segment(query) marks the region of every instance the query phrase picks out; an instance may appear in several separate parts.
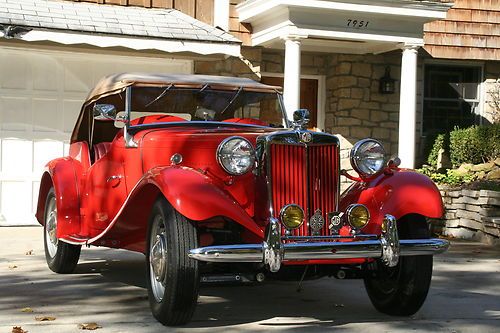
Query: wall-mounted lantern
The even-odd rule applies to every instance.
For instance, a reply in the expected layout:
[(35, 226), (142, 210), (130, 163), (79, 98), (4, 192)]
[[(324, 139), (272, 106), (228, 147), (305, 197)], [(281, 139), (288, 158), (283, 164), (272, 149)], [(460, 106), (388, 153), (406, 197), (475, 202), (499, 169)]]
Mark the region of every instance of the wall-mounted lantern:
[(380, 79), (379, 88), (379, 92), (382, 94), (394, 94), (395, 92), (395, 81), (390, 75), (390, 68), (388, 65), (385, 70), (385, 75)]

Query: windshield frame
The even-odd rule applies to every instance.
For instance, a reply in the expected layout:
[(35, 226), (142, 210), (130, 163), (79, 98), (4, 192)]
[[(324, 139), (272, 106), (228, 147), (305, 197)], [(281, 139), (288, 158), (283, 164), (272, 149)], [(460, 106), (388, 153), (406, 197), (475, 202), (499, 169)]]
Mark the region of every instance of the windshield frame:
[[(131, 111), (133, 88), (136, 87), (146, 87), (164, 88), (159, 86), (145, 85), (139, 84), (141, 85), (134, 85), (128, 86), (125, 90), (125, 110), (126, 116), (124, 120), (125, 125), (124, 128), (125, 134), (131, 131), (136, 132), (135, 129), (139, 129), (157, 127), (180, 126), (178, 125), (185, 126), (189, 124), (195, 124), (198, 126), (201, 124), (210, 124), (211, 127), (216, 124), (225, 127), (228, 125), (233, 126), (267, 128), (278, 128), (280, 127), (265, 126), (254, 124), (245, 124), (229, 122), (215, 121), (199, 121), (177, 122), (161, 122), (153, 124), (145, 124), (131, 125), (131, 117), (132, 109)], [(290, 128), (291, 124), (290, 120), (288, 119), (283, 100), (283, 94), (277, 90), (274, 92), (266, 92), (267, 94), (276, 94), (280, 114), (282, 119), (282, 125), (286, 128)], [(262, 93), (262, 91), (258, 89), (250, 89), (242, 87), (234, 86), (230, 89), (221, 89), (221, 87), (210, 88), (214, 91), (235, 91), (236, 96), (243, 91)], [(176, 88), (188, 88), (184, 85), (177, 85), (171, 84), (167, 86), (166, 85), (164, 93)], [(204, 85), (201, 87), (197, 87), (201, 92), (205, 90), (210, 86)], [(160, 97), (161, 99), (164, 94), (162, 93)], [(229, 104), (224, 111), (230, 106)], [(192, 85), (190, 88), (193, 89)], [(125, 137), (127, 139), (126, 134)]]

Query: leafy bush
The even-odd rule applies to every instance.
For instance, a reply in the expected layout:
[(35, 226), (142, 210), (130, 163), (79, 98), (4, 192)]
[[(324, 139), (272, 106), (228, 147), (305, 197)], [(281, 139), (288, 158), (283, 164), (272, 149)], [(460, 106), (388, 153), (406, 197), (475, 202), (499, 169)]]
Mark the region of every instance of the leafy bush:
[(417, 170), (419, 172), (428, 176), (432, 180), (438, 184), (444, 184), (453, 186), (457, 186), (461, 185), (465, 183), (469, 183), (477, 179), (475, 174), (461, 174), (455, 170), (449, 169), (444, 172), (438, 172), (435, 168), (428, 166), (423, 166), (422, 168)]
[(436, 168), (438, 160), (439, 152), (442, 149), (448, 152), (449, 140), (447, 132), (446, 134), (439, 134), (435, 137), (434, 142), (430, 151), (428, 155), (427, 162), (429, 165)]
[(455, 167), (463, 163), (469, 163), (476, 164), (497, 158), (500, 154), (500, 124), (495, 124), (490, 126), (474, 126), (463, 129), (456, 129), (450, 132), (450, 138), (449, 149), (451, 162)]

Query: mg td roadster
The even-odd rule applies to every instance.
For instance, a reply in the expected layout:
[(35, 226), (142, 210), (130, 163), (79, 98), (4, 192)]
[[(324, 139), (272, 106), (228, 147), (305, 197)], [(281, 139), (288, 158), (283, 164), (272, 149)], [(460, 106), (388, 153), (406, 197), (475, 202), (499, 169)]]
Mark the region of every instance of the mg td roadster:
[[(440, 218), (443, 212), (440, 194), (435, 185), (424, 175), (399, 168), (397, 159), (388, 159), (381, 144), (372, 138), (357, 142), (351, 150), (350, 160), (356, 175), (340, 170), (340, 144), (336, 135), (307, 130), (308, 111), (296, 110), (293, 121), (287, 119), (279, 88), (240, 78), (186, 75), (155, 75), (126, 73), (104, 77), (90, 93), (84, 103), (72, 134), (69, 156), (52, 160), (47, 164), (41, 180), (36, 217), (44, 227), (45, 257), (50, 270), (59, 273), (71, 273), (76, 267), (82, 246), (103, 246), (145, 253), (149, 302), (153, 316), (164, 325), (180, 325), (189, 321), (195, 309), (201, 280), (210, 282), (240, 280), (261, 282), (265, 279), (311, 279), (326, 276), (363, 279), (370, 300), (378, 311), (393, 315), (411, 315), (421, 307), (427, 295), (432, 275), (433, 255), (446, 251), (448, 244), (445, 240), (430, 238), (426, 218)], [(340, 195), (340, 175), (353, 179), (353, 184)]]

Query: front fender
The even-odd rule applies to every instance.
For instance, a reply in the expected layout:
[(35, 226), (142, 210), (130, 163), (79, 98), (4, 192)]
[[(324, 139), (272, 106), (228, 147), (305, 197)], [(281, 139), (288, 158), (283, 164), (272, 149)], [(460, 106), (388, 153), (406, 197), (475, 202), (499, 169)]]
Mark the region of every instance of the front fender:
[(53, 159), (47, 164), (41, 181), (38, 199), (36, 218), (40, 224), (44, 225), (45, 206), (47, 195), (51, 187), (54, 187), (56, 199), (57, 215), (58, 226), (57, 231), (57, 237), (62, 238), (68, 235), (80, 233), (80, 217), (79, 182), (82, 167), (80, 162), (69, 157)]
[(218, 216), (224, 216), (238, 223), (253, 233), (260, 238), (264, 237), (263, 231), (235, 200), (221, 189), (207, 176), (191, 168), (172, 166), (171, 167), (157, 168), (150, 170), (149, 174), (143, 180), (149, 183), (154, 183), (160, 190), (165, 197), (178, 212), (191, 220), (198, 221), (206, 220)]
[(435, 184), (426, 176), (410, 170), (394, 170), (393, 174), (389, 175), (383, 174), (368, 182), (358, 182), (354, 184), (343, 193), (341, 197), (339, 207), (344, 212), (349, 204), (358, 203), (366, 205), (370, 212), (370, 219), (371, 223), (365, 228), (364, 232), (371, 233), (380, 233), (380, 225), (385, 214), (392, 214), (397, 220), (408, 214), (419, 214), (431, 218), (438, 218), (442, 217), (444, 211), (440, 193)]

